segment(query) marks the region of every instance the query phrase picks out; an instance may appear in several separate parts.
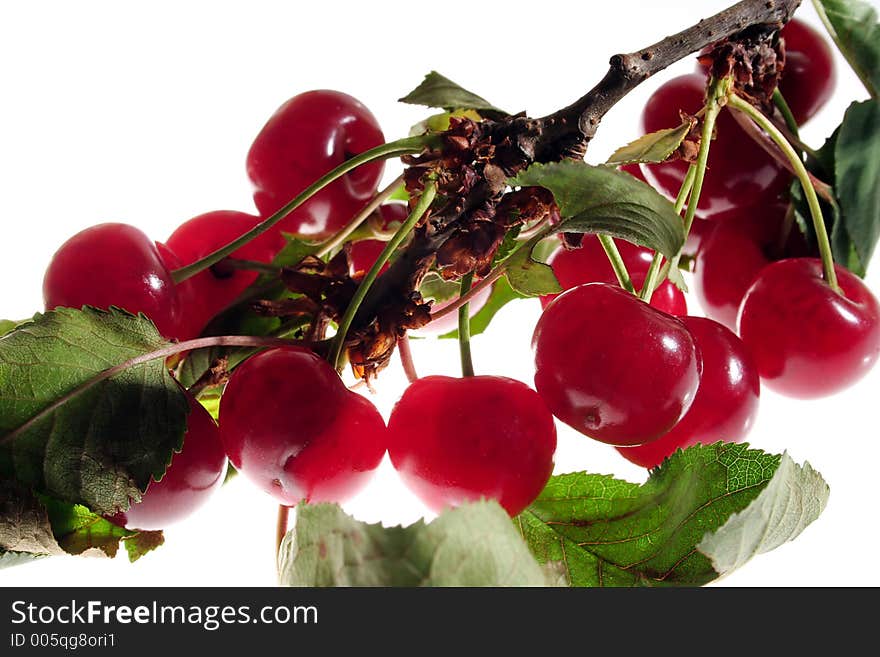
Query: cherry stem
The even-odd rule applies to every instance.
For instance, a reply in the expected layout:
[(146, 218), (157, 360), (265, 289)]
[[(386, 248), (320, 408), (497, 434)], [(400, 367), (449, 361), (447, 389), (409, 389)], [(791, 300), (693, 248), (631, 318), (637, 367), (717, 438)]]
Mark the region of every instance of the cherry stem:
[(264, 262), (226, 257), (216, 265), (214, 265), (226, 269), (253, 271), (270, 274), (277, 274), (280, 270), (280, 268), (269, 263)]
[(498, 265), (498, 266), (465, 293), (460, 295), (456, 300), (431, 314), (430, 319), (431, 322), (439, 319), (460, 309), (463, 305), (467, 304), (476, 296), (485, 289), (490, 286), (501, 277), (506, 269), (506, 261)]
[(403, 180), (402, 174), (383, 190), (375, 195), (352, 220), (333, 236), (323, 243), (315, 255), (318, 257), (322, 257), (329, 253), (344, 242), (376, 209), (396, 192)]
[[(688, 200), (688, 205), (684, 219), (684, 233), (686, 238), (690, 231), (694, 221), (701, 194), (717, 117), (729, 97), (732, 82), (729, 78), (711, 79), (708, 91), (701, 133), (700, 146), (696, 162), (690, 168), (694, 171), (692, 188)], [(671, 268), (678, 267), (681, 254), (681, 250), (668, 262), (663, 270), (665, 278)], [(643, 299), (650, 302), (650, 298), (657, 281), (653, 281), (647, 299), (643, 294)], [(675, 201), (677, 207), (680, 199)]]
[(851, 57), (851, 49), (843, 46), (839, 35), (827, 16), (823, 3), (819, 0), (813, 0), (813, 5), (818, 15), (838, 49), (848, 63), (872, 98), (877, 98), (877, 89), (871, 81), (871, 77), (867, 71), (857, 62)]
[(323, 176), (269, 217), (235, 240), (195, 262), (171, 272), (173, 281), (178, 284), (221, 261), (246, 244), (269, 230), (322, 189), (334, 181), (360, 166), (371, 162), (420, 152), (438, 138), (433, 135), (421, 135), (383, 144), (358, 155), (344, 162)]
[[(663, 273), (661, 266), (663, 259), (661, 252), (655, 252), (646, 275), (645, 281), (641, 291), (640, 298), (648, 304), (652, 296), (662, 277)], [(692, 164), (688, 169), (678, 193), (674, 205), (675, 214), (680, 214), (691, 192), (696, 173), (696, 167)]]
[(278, 510), (276, 530), (276, 559), (280, 549), (284, 538), (287, 532), (290, 507), (282, 505), (279, 505)]
[(612, 267), (621, 287), (632, 294), (636, 294), (636, 292), (627, 268), (613, 238), (609, 235), (599, 234), (598, 238)]
[(782, 116), (788, 129), (794, 137), (799, 137), (799, 126), (787, 102), (778, 87), (774, 91), (772, 99), (774, 104)]
[(32, 426), (65, 404), (71, 399), (90, 389), (96, 385), (126, 370), (151, 361), (165, 358), (183, 352), (207, 347), (224, 346), (261, 347), (265, 348), (299, 346), (311, 346), (311, 344), (303, 341), (276, 337), (231, 335), (232, 336), (215, 336), (199, 338), (171, 344), (160, 349), (140, 355), (104, 370), (59, 398), (11, 432), (0, 439), (0, 445), (3, 445), (25, 432)]
[(425, 187), (417, 203), (404, 223), (386, 245), (371, 268), (360, 283), (339, 324), (339, 328), (333, 340), (328, 361), (339, 371), (339, 363), (347, 334), (360, 306), (384, 265), (428, 210), (436, 195), (437, 189), (436, 182), (431, 181)]
[(815, 231), (826, 282), (837, 294), (842, 294), (836, 275), (831, 247), (818, 197), (816, 191), (809, 174), (798, 154), (784, 136), (768, 118), (749, 103), (733, 94), (729, 99), (729, 106), (747, 116), (773, 140), (788, 160), (803, 188)]
[(397, 339), (397, 347), (400, 360), (409, 383), (414, 383), (419, 377), (415, 368), (409, 338), (406, 334)]
[[(465, 302), (458, 308), (458, 335), (460, 351), (462, 377), (470, 377), (474, 376), (474, 370), (471, 351), (470, 340), (470, 324), (469, 303)], [(461, 288), (460, 297), (464, 297), (473, 285), (473, 273), (469, 273), (461, 278)]]

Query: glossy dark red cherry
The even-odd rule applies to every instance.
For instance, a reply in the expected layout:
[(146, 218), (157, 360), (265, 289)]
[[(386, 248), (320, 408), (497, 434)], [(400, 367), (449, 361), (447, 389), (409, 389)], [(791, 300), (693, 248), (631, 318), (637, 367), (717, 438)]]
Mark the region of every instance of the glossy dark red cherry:
[[(259, 217), (235, 211), (214, 211), (199, 215), (187, 221), (177, 228), (168, 239), (166, 245), (177, 257), (181, 265), (188, 265), (210, 254), (241, 236), (261, 221)], [(256, 280), (258, 274), (254, 270), (235, 269), (228, 267), (222, 262), (188, 279), (190, 304), (183, 310), (197, 335), (211, 319), (233, 301), (251, 284)], [(268, 263), (282, 246), (277, 233), (265, 233), (233, 253), (230, 258)]]
[(844, 389), (864, 376), (880, 355), (880, 304), (861, 280), (842, 267), (835, 267), (843, 296), (836, 294), (824, 281), (821, 261), (811, 258), (792, 258), (773, 263), (764, 268), (747, 292), (740, 311), (738, 332), (753, 355), (760, 375), (765, 384), (776, 392), (793, 397), (807, 399), (829, 395)]
[[(265, 217), (273, 213), (323, 175), (352, 157), (383, 143), (384, 137), (375, 118), (366, 107), (353, 97), (337, 91), (317, 90), (297, 95), (285, 102), (271, 117), (253, 142), (247, 157), (247, 173), (255, 188), (254, 198), (261, 215)], [(374, 193), (383, 171), (383, 165), (380, 161), (359, 167), (320, 192), (279, 224), (280, 230), (323, 238), (343, 227)]]
[(187, 420), (187, 429), (181, 451), (173, 455), (171, 463), (160, 481), (151, 483), (139, 503), (133, 504), (128, 510), (113, 517), (113, 521), (123, 526), (145, 530), (160, 530), (189, 516), (206, 502), (222, 485), (227, 466), (227, 460), (216, 423), (200, 403), (187, 393), (190, 410)]
[(535, 381), (536, 389), (556, 417), (585, 435), (613, 445), (640, 445), (656, 439), (668, 432), (681, 418), (690, 406), (699, 383), (699, 362), (694, 342), (688, 330), (679, 320), (648, 305), (618, 287), (600, 283), (593, 283), (574, 288), (560, 295), (546, 308), (535, 329), (533, 340), (536, 368)]
[[(716, 125), (717, 138), (712, 142), (707, 171), (698, 207), (698, 216), (705, 219), (716, 219), (731, 211), (765, 202), (783, 191), (790, 177), (773, 159), (742, 130), (726, 109), (719, 115)], [(661, 86), (649, 99), (643, 111), (642, 124), (646, 133), (679, 125), (681, 121), (679, 111), (694, 114), (703, 106), (707, 79), (702, 74), (689, 74), (672, 79)], [(671, 199), (676, 197), (688, 168), (685, 162), (679, 160), (660, 164), (644, 165), (642, 168), (648, 181), (657, 189)]]
[(740, 216), (733, 216), (721, 222), (717, 222), (712, 234), (704, 243), (697, 256), (694, 269), (694, 291), (706, 315), (735, 331), (739, 308), (746, 291), (763, 268), (772, 261), (772, 252), (778, 244), (787, 206), (778, 202), (747, 210)]
[(719, 441), (738, 442), (745, 438), (751, 428), (758, 409), (760, 390), (760, 380), (750, 354), (740, 339), (731, 331), (713, 320), (689, 316), (681, 318), (696, 343), (701, 362), (700, 382), (692, 404), (686, 414), (667, 434), (647, 444), (634, 447), (617, 447), (618, 451), (628, 460), (643, 467), (654, 468), (677, 450), (699, 443), (708, 445)]
[[(578, 285), (593, 282), (599, 282), (618, 285), (618, 281), (599, 240), (595, 235), (584, 235), (580, 247), (575, 249), (558, 248), (550, 257), (548, 261), (563, 289), (569, 289)], [(653, 256), (651, 251), (620, 239), (615, 241), (635, 287), (641, 290)], [(681, 291), (668, 281), (664, 281), (654, 292), (650, 304), (658, 309), (673, 315), (687, 315), (687, 307), (685, 297)], [(545, 307), (558, 295), (544, 295), (540, 300), (543, 308)]]
[(435, 512), (480, 498), (495, 499), (514, 517), (537, 497), (552, 474), (556, 435), (553, 418), (538, 394), (519, 381), (497, 376), (475, 376), (458, 379), (442, 376), (428, 376), (412, 383), (394, 407), (389, 422), (389, 454), (393, 464), (408, 487)]
[(170, 338), (179, 338), (182, 331), (182, 308), (169, 271), (164, 264), (156, 246), (142, 231), (130, 225), (118, 223), (104, 223), (81, 231), (65, 242), (54, 255), (44, 276), (43, 289), (45, 308), (92, 306), (103, 309), (116, 306), (133, 313), (142, 313), (149, 317), (163, 336)]
[(779, 85), (780, 90), (798, 123), (803, 124), (818, 112), (829, 100), (836, 85), (836, 72), (832, 49), (822, 34), (808, 24), (798, 19), (792, 19), (782, 30), (780, 34), (785, 41), (786, 57), (785, 65)]
[(381, 460), (387, 447), (385, 423), (373, 404), (365, 398), (347, 389), (333, 368), (312, 352), (296, 348), (269, 349), (250, 358), (234, 370), (224, 391), (220, 408), (220, 434), (230, 461), (246, 477), (283, 504), (294, 505), (303, 500), (311, 502), (341, 502), (351, 497), (364, 486)]

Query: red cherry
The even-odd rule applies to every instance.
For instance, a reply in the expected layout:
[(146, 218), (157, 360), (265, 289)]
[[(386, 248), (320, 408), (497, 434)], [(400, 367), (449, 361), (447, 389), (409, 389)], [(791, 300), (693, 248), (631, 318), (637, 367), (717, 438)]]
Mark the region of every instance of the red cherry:
[(680, 420), (691, 404), (699, 382), (699, 363), (694, 343), (687, 329), (679, 320), (650, 306), (618, 287), (600, 283), (593, 283), (574, 288), (557, 297), (545, 310), (536, 327), (533, 339), (536, 366), (535, 383), (537, 390), (555, 416), (575, 429), (599, 441), (617, 445), (639, 445), (658, 438), (666, 433)]
[[(711, 147), (707, 170), (698, 207), (698, 215), (705, 219), (714, 219), (739, 208), (760, 204), (782, 192), (789, 178), (788, 174), (758, 145), (742, 130), (728, 111), (724, 110), (719, 116), (716, 125), (717, 136)], [(643, 129), (647, 133), (679, 125), (681, 121), (679, 111), (695, 114), (703, 107), (706, 84), (705, 75), (689, 74), (670, 80), (657, 89), (647, 102), (642, 115)], [(677, 195), (688, 168), (687, 163), (679, 160), (660, 164), (643, 165), (643, 170), (648, 181), (671, 200)]]
[(145, 530), (160, 530), (187, 517), (205, 503), (222, 485), (227, 466), (227, 460), (216, 423), (203, 406), (187, 393), (190, 410), (187, 421), (187, 427), (182, 450), (174, 455), (171, 462), (160, 482), (151, 482), (140, 503), (133, 504), (128, 510), (113, 517), (113, 522), (123, 526)]
[[(375, 118), (368, 109), (353, 97), (337, 91), (318, 90), (300, 94), (288, 100), (271, 117), (253, 142), (247, 157), (247, 173), (255, 188), (254, 198), (261, 215), (265, 217), (273, 213), (322, 176), (351, 157), (384, 143), (384, 137)], [(334, 233), (344, 226), (374, 193), (383, 173), (384, 163), (378, 162), (359, 167), (333, 183), (282, 221), (279, 226), (283, 231), (321, 237)]]
[(706, 240), (697, 256), (694, 271), (694, 291), (706, 315), (736, 331), (737, 314), (743, 298), (749, 287), (763, 268), (772, 261), (770, 254), (778, 242), (787, 207), (779, 202), (754, 208), (744, 212), (742, 216), (734, 216), (717, 223), (712, 235)]
[[(566, 290), (589, 282), (599, 282), (618, 285), (618, 281), (599, 240), (595, 235), (584, 235), (580, 247), (575, 249), (558, 248), (550, 257), (549, 261), (560, 284)], [(651, 251), (623, 240), (616, 240), (617, 247), (623, 259), (635, 287), (639, 290), (643, 285), (653, 256)], [(657, 287), (651, 298), (651, 305), (658, 309), (673, 315), (687, 315), (686, 301), (682, 292), (667, 280)], [(544, 309), (557, 295), (546, 295), (539, 298)]]
[(429, 376), (412, 383), (394, 407), (389, 422), (389, 454), (393, 464), (408, 487), (434, 511), (480, 498), (495, 499), (514, 517), (537, 497), (552, 474), (556, 435), (553, 418), (538, 394), (521, 382), (499, 376), (476, 376), (459, 379), (442, 376)]
[(828, 42), (820, 32), (801, 20), (793, 19), (781, 31), (780, 35), (785, 40), (786, 60), (779, 86), (780, 91), (787, 102), (798, 124), (803, 124), (818, 112), (830, 98), (836, 85), (836, 72), (832, 50)]
[(303, 500), (311, 502), (341, 502), (351, 497), (364, 486), (383, 457), (386, 447), (386, 427), (376, 408), (365, 398), (348, 390), (332, 367), (313, 353), (303, 348), (269, 349), (250, 358), (233, 371), (222, 397), (220, 409), (220, 434), (231, 462), (246, 477), (284, 504), (293, 506)]
[(742, 339), (753, 355), (762, 379), (774, 391), (793, 397), (806, 399), (829, 395), (844, 389), (864, 376), (880, 355), (880, 304), (861, 280), (839, 265), (835, 267), (843, 296), (836, 294), (824, 281), (821, 261), (811, 258), (793, 258), (773, 263), (764, 268), (745, 295), (739, 315), (739, 328)]
[(103, 309), (116, 306), (133, 313), (143, 313), (153, 321), (161, 334), (169, 338), (178, 338), (182, 332), (182, 311), (179, 299), (169, 271), (163, 263), (156, 245), (140, 230), (132, 226), (119, 223), (105, 223), (81, 231), (65, 242), (54, 255), (44, 276), (43, 291), (46, 310), (62, 306), (77, 308), (88, 305)]
[(760, 392), (760, 380), (751, 356), (742, 341), (732, 332), (720, 324), (709, 319), (688, 316), (680, 318), (696, 342), (702, 365), (699, 384), (693, 402), (685, 415), (667, 434), (645, 445), (633, 447), (617, 447), (618, 452), (631, 462), (652, 469), (676, 451), (698, 443), (711, 444), (721, 440), (733, 442), (742, 440), (750, 430), (757, 412)]
[[(192, 218), (177, 228), (167, 240), (167, 247), (175, 254), (182, 265), (191, 264), (233, 241), (251, 229), (261, 221), (259, 217), (235, 211), (213, 211)], [(216, 265), (188, 279), (187, 296), (192, 295), (189, 306), (185, 310), (188, 321), (194, 328), (195, 334), (199, 333), (212, 318), (237, 298), (259, 276), (255, 271), (227, 268), (222, 261)], [(279, 241), (277, 233), (268, 232), (258, 237), (233, 253), (231, 258), (269, 263), (282, 245)]]

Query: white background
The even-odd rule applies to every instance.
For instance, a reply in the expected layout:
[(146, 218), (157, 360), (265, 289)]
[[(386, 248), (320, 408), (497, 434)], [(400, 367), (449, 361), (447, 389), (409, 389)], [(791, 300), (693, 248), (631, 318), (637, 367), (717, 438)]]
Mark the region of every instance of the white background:
[[(21, 2), (0, 4), (0, 291), (0, 316), (18, 319), (41, 309), (41, 275), (54, 250), (75, 231), (105, 221), (129, 221), (161, 240), (186, 218), (214, 209), (253, 210), (243, 162), (251, 140), (274, 109), (290, 96), (314, 88), (336, 88), (358, 97), (377, 115), (389, 140), (404, 136), (426, 111), (394, 102), (434, 68), (505, 109), (543, 115), (574, 100), (603, 75), (609, 55), (642, 47), (728, 5), (728, 0), (585, 3), (549, 0), (540, 3), (511, 1), (503, 3), (321, 2)], [(763, 392), (761, 412), (750, 440), (756, 447), (810, 461), (828, 480), (832, 493), (826, 513), (795, 542), (754, 560), (719, 585), (880, 585), (880, 572), (873, 566), (878, 540), (876, 472), (880, 449), (875, 407), (880, 389), (880, 367), (858, 385), (834, 398), (802, 403)], [(0, 572), (0, 585), (270, 585), (274, 583), (273, 541), (276, 506), (240, 478), (222, 490), (210, 505), (184, 524), (167, 529), (165, 546), (132, 566), (124, 560), (56, 558)], [(537, 300), (506, 307), (487, 334), (474, 339), (477, 372), (509, 375), (531, 383), (530, 333), (540, 313)], [(425, 512), (385, 463), (377, 479), (345, 508), (363, 520), (412, 523)], [(612, 450), (560, 426), (557, 472), (588, 470), (642, 481), (646, 474)], [(646, 83), (611, 112), (590, 149), (588, 161), (599, 162), (617, 146), (637, 136), (639, 111), (651, 90), (671, 75), (693, 70), (692, 59)], [(840, 59), (838, 94), (803, 133), (815, 146), (838, 124), (849, 101), (867, 96)], [(413, 348), (420, 373), (458, 374), (455, 342), (415, 341)], [(385, 415), (406, 384), (396, 362), (379, 377), (375, 401)], [(867, 280), (875, 293), (880, 292), (880, 270), (875, 264)], [(798, 14), (815, 23), (811, 5)], [(389, 180), (400, 170), (395, 162), (386, 169)]]

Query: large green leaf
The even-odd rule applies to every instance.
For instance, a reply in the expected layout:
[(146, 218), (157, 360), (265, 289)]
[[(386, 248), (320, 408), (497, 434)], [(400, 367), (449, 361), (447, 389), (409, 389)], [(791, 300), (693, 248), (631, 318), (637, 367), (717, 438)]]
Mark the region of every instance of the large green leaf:
[(124, 542), (130, 561), (134, 561), (163, 543), (162, 531), (151, 531), (147, 532), (124, 529), (93, 513), (83, 506), (59, 502), (45, 497), (39, 498), (27, 489), (12, 482), (0, 483), (0, 567), (7, 567), (42, 557), (65, 554), (77, 555), (85, 553), (112, 556), (116, 555), (120, 542)]
[(862, 0), (813, 0), (813, 3), (839, 49), (872, 96), (876, 98), (880, 89), (880, 26), (877, 21), (877, 12), (874, 6)]
[(554, 476), (536, 501), (514, 521), (540, 563), (561, 562), (573, 586), (624, 586), (703, 585), (732, 570), (754, 554), (769, 550), (794, 537), (820, 514), (827, 502), (828, 486), (808, 465), (798, 467), (788, 458), (749, 449), (747, 445), (719, 443), (711, 446), (696, 446), (676, 453), (651, 473), (646, 483), (640, 485), (604, 476), (579, 473)]
[(347, 515), (336, 505), (323, 504), (298, 506), (296, 527), (286, 535), (279, 551), (279, 577), (281, 585), (298, 586), (542, 586), (559, 581), (559, 574), (540, 567), (518, 535), (505, 511), (496, 502), (476, 502), (444, 513), (428, 525), (421, 521), (409, 526), (384, 528), (379, 524), (365, 524)]
[(562, 220), (555, 228), (556, 232), (587, 233), (600, 233), (617, 237), (660, 252), (670, 260), (679, 252), (685, 241), (683, 222), (671, 203), (646, 184), (626, 173), (604, 166), (592, 166), (580, 160), (545, 164), (534, 164), (509, 181), (512, 186), (539, 186), (547, 188), (553, 195), (560, 210)]
[(128, 362), (168, 345), (145, 316), (134, 316), (115, 308), (107, 312), (85, 307), (82, 311), (62, 307), (38, 316), (0, 339), (0, 476), (11, 479), (60, 500), (84, 505), (101, 515), (128, 508), (130, 499), (137, 501), (153, 477), (160, 479), (173, 454), (182, 444), (188, 406), (183, 392), (168, 372), (161, 357), (128, 367)]
[(859, 272), (862, 276), (880, 239), (880, 151), (880, 106), (876, 100), (851, 104), (847, 110), (838, 133), (835, 149), (835, 187), (845, 228), (863, 267)]
[(508, 114), (496, 107), (483, 98), (469, 91), (435, 71), (433, 71), (426, 75), (421, 84), (405, 96), (399, 99), (400, 102), (444, 109), (449, 111), (457, 109), (466, 109), (475, 110), (490, 118), (497, 118)]

